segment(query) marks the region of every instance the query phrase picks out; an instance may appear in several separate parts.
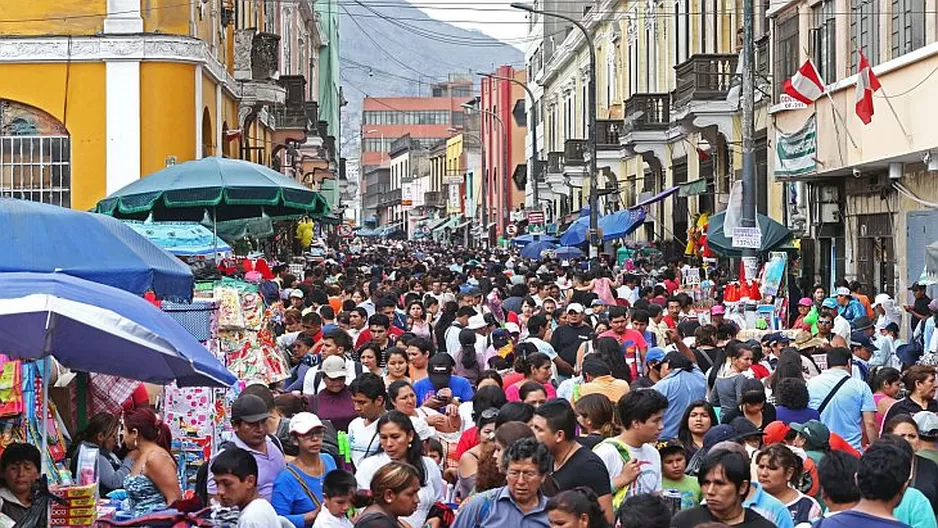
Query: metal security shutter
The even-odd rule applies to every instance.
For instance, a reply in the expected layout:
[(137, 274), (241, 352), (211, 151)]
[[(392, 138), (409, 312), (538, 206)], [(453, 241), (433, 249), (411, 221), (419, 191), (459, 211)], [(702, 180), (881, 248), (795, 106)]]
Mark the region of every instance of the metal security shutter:
[[(907, 237), (906, 256), (908, 284), (915, 282), (921, 274), (925, 265), (925, 247), (938, 240), (938, 211), (913, 211), (907, 213)], [(933, 298), (938, 294), (938, 287), (933, 285), (928, 288), (928, 295)], [(905, 298), (907, 302), (911, 298), (911, 294), (907, 292)], [(904, 299), (900, 295), (900, 300)]]

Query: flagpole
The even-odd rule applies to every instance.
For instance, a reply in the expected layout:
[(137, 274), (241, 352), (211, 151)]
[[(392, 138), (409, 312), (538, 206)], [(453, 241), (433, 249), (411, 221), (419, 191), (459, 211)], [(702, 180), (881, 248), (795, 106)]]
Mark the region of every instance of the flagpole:
[[(906, 137), (907, 141), (911, 144), (912, 140), (912, 136), (908, 134), (890, 100), (884, 89), (880, 83), (880, 87), (878, 91), (882, 93), (883, 98), (886, 102), (900, 129)], [(871, 72), (873, 67), (870, 67)]]
[[(823, 92), (827, 98), (835, 114), (842, 124), (845, 132), (853, 147), (857, 150), (858, 146), (851, 134), (847, 125), (845, 119), (836, 106), (834, 101), (830, 93), (829, 86), (826, 82), (825, 84)], [(809, 61), (811, 60), (811, 56), (807, 48), (802, 48)]]

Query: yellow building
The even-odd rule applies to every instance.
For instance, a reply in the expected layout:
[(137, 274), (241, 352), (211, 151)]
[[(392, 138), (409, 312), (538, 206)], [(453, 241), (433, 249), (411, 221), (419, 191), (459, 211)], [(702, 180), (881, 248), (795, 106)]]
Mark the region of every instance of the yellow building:
[[(625, 0), (608, 0), (595, 5), (583, 3), (581, 23), (587, 28), (596, 52), (597, 182), (604, 197), (600, 201), (601, 214), (645, 202), (648, 213), (645, 226), (633, 236), (639, 240), (674, 241), (673, 252), (681, 252), (695, 214), (724, 210), (731, 183), (740, 178), (740, 112), (729, 90), (735, 82), (742, 4), (734, 0), (678, 0), (666, 3)], [(585, 157), (588, 113), (589, 54), (585, 36), (575, 28), (534, 15), (530, 28), (533, 42), (527, 52), (532, 89), (537, 97), (540, 159), (546, 159), (545, 178), (538, 191), (554, 222), (562, 225), (573, 219), (587, 202), (589, 191)], [(783, 207), (780, 188), (767, 179), (766, 107), (761, 100), (757, 112), (757, 155), (758, 205), (760, 212), (781, 219)], [(765, 30), (760, 23), (757, 29), (759, 74), (764, 78), (768, 74)], [(556, 0), (540, 0), (537, 7), (545, 11), (570, 12), (569, 4)], [(673, 197), (659, 198), (659, 193), (679, 186)]]
[[(290, 6), (256, 0), (181, 2), (170, 0), (41, 0), (5, 3), (0, 23), (0, 194), (60, 204), (79, 209), (92, 209), (98, 200), (137, 179), (170, 165), (212, 155), (223, 155), (278, 166), (277, 147), (307, 140), (305, 132), (317, 124), (304, 109), (305, 100), (314, 101), (316, 92), (293, 74), (302, 119), (290, 121), (296, 112), (286, 102), (289, 85), (275, 80), (281, 74), (297, 73), (312, 80), (309, 52), (300, 52), (293, 72), (281, 69), (280, 24), (285, 18), (276, 9), (292, 9), (296, 17), (315, 23), (312, 2), (290, 2)], [(317, 53), (321, 42), (318, 36), (307, 38)]]

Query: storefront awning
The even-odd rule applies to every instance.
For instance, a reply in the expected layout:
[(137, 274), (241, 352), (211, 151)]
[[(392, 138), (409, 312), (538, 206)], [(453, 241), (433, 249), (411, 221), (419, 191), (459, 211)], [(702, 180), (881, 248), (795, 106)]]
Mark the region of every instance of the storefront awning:
[(435, 230), (439, 227), (448, 222), (451, 219), (448, 217), (444, 217), (439, 219), (430, 220), (428, 224), (431, 231)]
[(677, 192), (680, 188), (680, 186), (676, 186), (668, 189), (650, 197), (634, 205), (632, 208), (643, 207), (657, 202), (662, 200), (667, 197), (672, 195)]
[(679, 186), (678, 197), (686, 197), (699, 195), (707, 193), (709, 181), (705, 178), (701, 178), (693, 181), (681, 184)]
[(446, 221), (432, 229), (434, 233), (443, 231), (448, 228), (453, 229), (458, 222), (458, 217), (454, 216), (447, 219)]
[(456, 229), (460, 229), (464, 228), (472, 223), (472, 220), (468, 220), (464, 222), (458, 224), (453, 228)]

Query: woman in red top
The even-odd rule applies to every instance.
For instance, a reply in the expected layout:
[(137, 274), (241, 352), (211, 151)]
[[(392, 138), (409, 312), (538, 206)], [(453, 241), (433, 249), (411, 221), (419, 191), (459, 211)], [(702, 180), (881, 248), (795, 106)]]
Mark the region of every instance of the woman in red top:
[(792, 326), (792, 329), (804, 330), (810, 332), (812, 329), (812, 325), (807, 323), (804, 321), (810, 312), (814, 302), (809, 298), (806, 297), (799, 300), (797, 307), (798, 312), (798, 316), (795, 320)]

